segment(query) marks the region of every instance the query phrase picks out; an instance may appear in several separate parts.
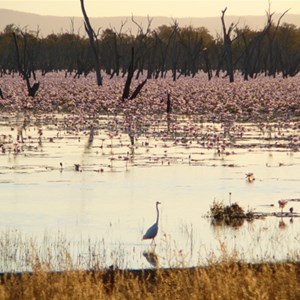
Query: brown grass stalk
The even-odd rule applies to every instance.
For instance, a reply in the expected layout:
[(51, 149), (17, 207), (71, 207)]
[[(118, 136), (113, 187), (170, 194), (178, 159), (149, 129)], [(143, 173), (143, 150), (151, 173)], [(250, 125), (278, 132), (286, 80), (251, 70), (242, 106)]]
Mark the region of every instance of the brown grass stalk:
[(300, 299), (300, 264), (295, 262), (269, 263), (252, 264), (233, 262), (224, 262), (205, 267), (173, 269), (121, 270), (110, 270), (90, 272), (84, 271), (74, 271), (56, 272), (38, 271), (29, 273), (1, 274), (0, 299), (124, 299), (254, 299)]

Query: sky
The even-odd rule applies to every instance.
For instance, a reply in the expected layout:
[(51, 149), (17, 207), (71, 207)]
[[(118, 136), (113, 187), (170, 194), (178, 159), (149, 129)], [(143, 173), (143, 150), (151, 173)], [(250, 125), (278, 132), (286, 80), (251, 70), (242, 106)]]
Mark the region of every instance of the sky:
[[(236, 15), (240, 16), (247, 15), (265, 15), (265, 12), (268, 8), (269, 0), (196, 0), (192, 1), (188, 0), (175, 1), (167, 0), (136, 0), (132, 1), (122, 0), (112, 0), (108, 1), (100, 0), (85, 0), (85, 6), (89, 17), (132, 16), (163, 16), (176, 18), (187, 17), (206, 17), (219, 16), (222, 10), (227, 7), (226, 15)], [(34, 13), (42, 15), (65, 16), (82, 16), (80, 5), (80, 0), (10, 0), (6, 1), (0, 0), (0, 8), (11, 9), (21, 11)], [(286, 10), (290, 9), (289, 13), (294, 14), (300, 14), (300, 0), (271, 0), (271, 12), (282, 13)]]

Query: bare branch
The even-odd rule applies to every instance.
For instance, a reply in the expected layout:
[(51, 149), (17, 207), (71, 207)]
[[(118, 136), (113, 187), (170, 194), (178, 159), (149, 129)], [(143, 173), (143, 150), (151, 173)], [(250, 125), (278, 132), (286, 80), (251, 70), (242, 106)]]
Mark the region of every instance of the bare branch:
[(147, 35), (150, 31), (150, 29), (153, 19), (154, 18), (150, 18), (148, 14), (147, 17), (148, 23), (146, 33)]
[(280, 16), (278, 20), (276, 28), (277, 26), (277, 29), (280, 25), (281, 20), (284, 16), (290, 9), (287, 10)]
[(132, 14), (131, 19), (134, 24), (136, 24), (136, 27), (137, 25), (139, 32), (138, 30), (138, 34), (143, 35), (144, 35), (142, 26), (135, 21), (133, 16)]
[(120, 29), (118, 35), (120, 36), (122, 32), (123, 28), (126, 24), (127, 23), (127, 19), (123, 22), (122, 20), (121, 23)]
[(143, 38), (147, 36), (147, 35), (150, 31), (151, 24), (153, 19), (151, 19), (148, 15), (147, 18), (148, 22), (147, 27), (145, 33), (144, 32), (142, 25), (137, 23), (134, 19), (133, 14), (131, 18), (131, 19), (134, 24), (138, 27), (138, 31), (137, 35), (141, 36)]

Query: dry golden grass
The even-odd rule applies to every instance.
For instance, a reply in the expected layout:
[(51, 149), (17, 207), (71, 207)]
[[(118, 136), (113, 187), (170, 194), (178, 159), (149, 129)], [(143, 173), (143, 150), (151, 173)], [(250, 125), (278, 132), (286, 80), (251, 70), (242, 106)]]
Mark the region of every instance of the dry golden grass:
[[(252, 264), (240, 261), (240, 256), (235, 251), (229, 252), (224, 243), (220, 243), (221, 258), (212, 253), (207, 262), (207, 266), (186, 268), (181, 256), (177, 256), (178, 262), (177, 266), (183, 266), (183, 268), (165, 268), (138, 270), (104, 269), (105, 255), (91, 244), (87, 257), (78, 261), (71, 256), (67, 241), (60, 236), (53, 242), (45, 238), (45, 248), (37, 245), (34, 241), (25, 238), (16, 231), (3, 233), (0, 245), (1, 263), (7, 273), (0, 273), (0, 300), (5, 299), (21, 300), (34, 299), (98, 299), (200, 299), (272, 299), (285, 300), (300, 299), (300, 264), (298, 255), (291, 255), (290, 261), (271, 263), (264, 262)], [(32, 272), (26, 272), (14, 273), (14, 270), (32, 270)], [(167, 241), (166, 248), (171, 249), (171, 244)], [(120, 251), (119, 256), (125, 255)], [(54, 273), (53, 270), (62, 270)], [(93, 255), (98, 252), (100, 256)]]
[(124, 299), (281, 299), (300, 299), (300, 264), (295, 262), (251, 264), (232, 262), (225, 262), (205, 267), (174, 269), (138, 270), (110, 270), (93, 272), (75, 271), (56, 272), (36, 271), (32, 273), (6, 274), (1, 275), (0, 299)]

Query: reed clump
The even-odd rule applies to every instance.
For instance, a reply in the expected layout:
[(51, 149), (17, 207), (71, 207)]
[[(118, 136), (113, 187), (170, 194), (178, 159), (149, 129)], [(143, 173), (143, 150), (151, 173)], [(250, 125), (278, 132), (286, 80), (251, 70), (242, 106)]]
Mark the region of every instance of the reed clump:
[(244, 220), (251, 221), (255, 218), (255, 213), (254, 215), (253, 211), (249, 211), (245, 212), (243, 208), (241, 207), (236, 203), (230, 204), (231, 205), (226, 205), (225, 206), (223, 202), (220, 202), (214, 201), (210, 208), (209, 216), (212, 218), (212, 223), (215, 225), (219, 225), (223, 224), (228, 225), (235, 227), (241, 226), (243, 224)]
[(205, 267), (165, 269), (130, 270), (110, 269), (99, 271), (73, 271), (57, 272), (37, 271), (30, 273), (1, 274), (0, 299), (119, 299), (249, 299), (300, 299), (300, 264), (296, 262), (268, 263), (253, 264), (234, 262), (223, 262)]

